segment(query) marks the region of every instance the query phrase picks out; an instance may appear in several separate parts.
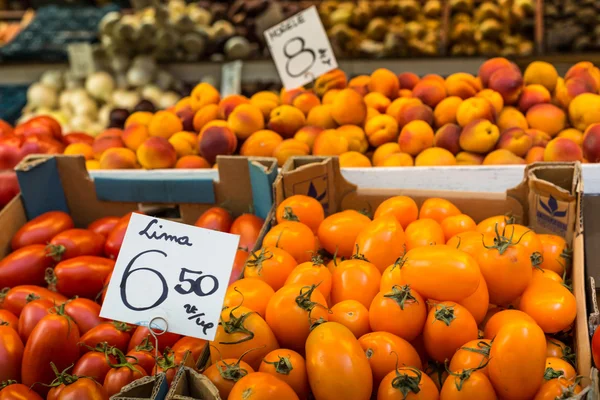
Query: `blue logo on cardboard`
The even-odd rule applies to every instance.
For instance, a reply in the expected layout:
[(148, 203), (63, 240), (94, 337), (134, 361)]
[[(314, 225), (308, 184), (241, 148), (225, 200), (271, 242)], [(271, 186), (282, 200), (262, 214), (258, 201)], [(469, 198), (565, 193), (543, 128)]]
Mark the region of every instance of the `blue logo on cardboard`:
[(322, 202), (326, 195), (326, 191), (323, 191), (320, 195), (317, 190), (317, 189), (314, 184), (315, 183), (311, 181), (308, 189), (307, 196), (312, 197), (319, 201), (320, 202)]
[(540, 205), (550, 216), (559, 218), (564, 217), (567, 213), (567, 209), (566, 207), (563, 211), (559, 210), (558, 204), (555, 198), (551, 195), (550, 196), (546, 205), (542, 200), (543, 199), (539, 199), (539, 203)]
[(545, 203), (540, 196), (538, 201), (540, 209), (536, 210), (536, 215), (538, 223), (545, 228), (557, 234), (562, 235), (567, 231), (568, 211), (568, 204), (564, 210), (560, 210), (557, 200), (553, 197), (551, 195)]

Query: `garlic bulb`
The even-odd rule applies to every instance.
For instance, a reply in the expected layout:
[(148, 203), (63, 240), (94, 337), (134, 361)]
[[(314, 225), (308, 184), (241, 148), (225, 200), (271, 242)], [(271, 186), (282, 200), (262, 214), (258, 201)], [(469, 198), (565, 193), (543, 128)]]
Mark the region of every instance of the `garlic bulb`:
[(87, 77), (85, 85), (86, 89), (91, 96), (98, 100), (107, 101), (111, 95), (114, 90), (115, 84), (114, 80), (110, 74), (106, 72), (96, 72)]
[(52, 87), (38, 82), (30, 86), (27, 91), (27, 100), (28, 104), (32, 109), (43, 108), (48, 108), (52, 109), (56, 107), (58, 100), (58, 96), (56, 90)]

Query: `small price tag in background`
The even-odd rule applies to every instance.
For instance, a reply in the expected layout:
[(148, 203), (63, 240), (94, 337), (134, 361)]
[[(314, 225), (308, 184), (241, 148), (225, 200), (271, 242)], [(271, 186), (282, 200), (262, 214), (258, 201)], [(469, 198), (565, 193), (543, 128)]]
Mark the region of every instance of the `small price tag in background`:
[(91, 44), (84, 42), (68, 44), (67, 48), (70, 67), (74, 76), (78, 78), (84, 78), (91, 74), (95, 71), (95, 67), (92, 48)]
[(318, 14), (316, 7), (313, 6), (264, 31), (265, 38), (283, 84), (287, 90), (295, 89), (312, 81), (321, 75), (338, 67), (338, 65), (326, 33)]
[(230, 62), (223, 64), (222, 68), (221, 79), (221, 96), (223, 97), (235, 94), (241, 94), (242, 66), (242, 61), (236, 61)]
[(130, 220), (101, 311), (101, 317), (139, 325), (148, 325), (154, 318), (167, 320), (168, 327), (158, 325), (153, 327), (175, 333), (210, 340), (214, 339), (240, 236), (205, 229), (134, 213)]

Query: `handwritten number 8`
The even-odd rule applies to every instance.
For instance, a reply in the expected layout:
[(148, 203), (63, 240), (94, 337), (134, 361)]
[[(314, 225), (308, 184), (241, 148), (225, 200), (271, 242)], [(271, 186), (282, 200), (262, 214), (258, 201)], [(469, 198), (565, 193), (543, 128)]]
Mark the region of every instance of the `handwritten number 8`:
[[(183, 295), (188, 294), (194, 292), (196, 295), (201, 297), (210, 295), (214, 293), (218, 289), (219, 285), (217, 278), (211, 275), (202, 275), (202, 271), (192, 271), (182, 267), (179, 277), (179, 282), (188, 282), (190, 285), (188, 290), (184, 289), (182, 284), (176, 285), (174, 289), (179, 293)], [(212, 279), (213, 284), (212, 289), (205, 293), (203, 292), (202, 287), (202, 280), (206, 278)], [(196, 279), (186, 279), (186, 274), (194, 274), (201, 275)]]
[[(295, 78), (304, 75), (314, 64), (316, 60), (316, 56), (314, 50), (305, 48), (305, 40), (299, 37), (295, 37), (287, 41), (283, 49), (284, 54), (288, 59), (286, 65), (286, 71), (288, 75)], [(298, 65), (298, 62), (294, 63), (293, 61), (303, 54), (310, 54), (311, 60), (307, 66), (298, 73), (293, 73), (291, 70), (292, 64)], [(299, 42), (299, 48), (295, 52), (293, 48), (290, 52), (290, 47), (293, 47), (295, 42)]]

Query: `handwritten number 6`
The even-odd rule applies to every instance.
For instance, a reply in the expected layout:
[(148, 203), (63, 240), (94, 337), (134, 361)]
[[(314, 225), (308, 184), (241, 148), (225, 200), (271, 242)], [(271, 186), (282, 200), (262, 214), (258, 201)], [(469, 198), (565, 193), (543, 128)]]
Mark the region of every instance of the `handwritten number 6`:
[[(286, 71), (288, 75), (295, 78), (304, 75), (314, 64), (316, 60), (315, 52), (311, 49), (305, 49), (305, 40), (299, 37), (295, 37), (287, 41), (283, 49), (284, 54), (288, 59), (286, 63)], [(310, 54), (312, 59), (308, 65), (298, 73), (292, 73), (291, 68), (294, 60), (299, 56), (306, 53)], [(296, 51), (292, 53), (289, 48), (295, 42), (300, 42), (300, 48)], [(299, 63), (295, 63), (296, 65)]]
[[(128, 308), (135, 311), (143, 311), (151, 309), (163, 303), (166, 299), (168, 295), (168, 289), (166, 279), (156, 270), (146, 267), (139, 268), (131, 271), (131, 269), (138, 258), (145, 254), (154, 252), (161, 254), (167, 258), (167, 254), (159, 250), (147, 250), (136, 255), (128, 264), (123, 274), (120, 285), (120, 294), (124, 305)], [(149, 271), (155, 274), (160, 279), (162, 286), (162, 293), (155, 303), (147, 307), (135, 307), (128, 302), (126, 292), (126, 288), (127, 280), (131, 274), (144, 270)]]
[[(192, 293), (193, 292), (198, 296), (202, 297), (210, 295), (214, 293), (218, 289), (219, 285), (217, 278), (211, 275), (202, 275), (202, 271), (193, 271), (182, 267), (179, 277), (179, 282), (189, 282), (189, 289), (185, 290), (182, 284), (176, 285), (174, 289), (179, 293), (183, 295)], [(212, 279), (213, 284), (212, 289), (205, 293), (203, 292), (202, 287), (202, 280), (206, 278)], [(186, 274), (196, 274), (201, 276), (196, 279), (186, 278)]]

